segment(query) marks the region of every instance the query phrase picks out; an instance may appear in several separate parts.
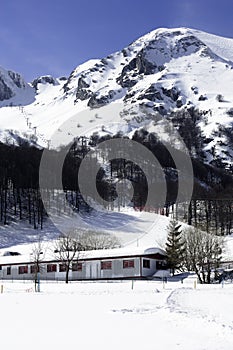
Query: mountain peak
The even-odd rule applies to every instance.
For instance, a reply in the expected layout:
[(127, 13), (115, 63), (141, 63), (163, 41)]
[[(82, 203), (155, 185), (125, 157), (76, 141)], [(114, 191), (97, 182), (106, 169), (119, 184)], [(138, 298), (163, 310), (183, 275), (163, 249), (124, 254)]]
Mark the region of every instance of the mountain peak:
[[(147, 127), (149, 131), (153, 129), (153, 117), (157, 113), (169, 119), (172, 114), (179, 114), (180, 121), (188, 110), (198, 110), (200, 116), (197, 127), (201, 130), (205, 142), (204, 149), (207, 153), (208, 163), (220, 156), (225, 161), (230, 163), (233, 150), (228, 144), (231, 133), (233, 109), (233, 100), (231, 92), (233, 88), (233, 39), (224, 38), (198, 30), (183, 27), (181, 28), (160, 28), (142, 36), (120, 51), (111, 54), (104, 58), (91, 60), (80, 65), (72, 71), (67, 80), (60, 80), (48, 75), (37, 78), (32, 83), (30, 96), (25, 104), (25, 96), (21, 94), (17, 100), (12, 96), (20, 91), (26, 90), (29, 86), (15, 73), (10, 73), (5, 70), (0, 70), (0, 78), (5, 82), (0, 83), (0, 99), (10, 98), (14, 106), (22, 104), (34, 118), (36, 125), (42, 125), (41, 117), (46, 125), (41, 128), (46, 135), (44, 139), (50, 139), (53, 126), (59, 124), (62, 109), (68, 119), (71, 114), (75, 115), (84, 110), (92, 110), (116, 102), (121, 102), (122, 110), (119, 121), (127, 123), (129, 131), (135, 130), (141, 127)], [(87, 124), (86, 120), (82, 120), (77, 123), (80, 132), (84, 135)], [(89, 120), (94, 128), (100, 117)], [(12, 115), (18, 116), (17, 111), (12, 110)], [(218, 134), (218, 129), (225, 130)], [(17, 87), (26, 85), (23, 89)], [(108, 120), (102, 120), (105, 125)]]
[(23, 78), (20, 74), (13, 71), (4, 69), (5, 68), (0, 67), (0, 101), (2, 101), (7, 100), (11, 98), (16, 94), (16, 90), (21, 88), (25, 89), (26, 85), (27, 85)]
[(37, 78), (32, 81), (31, 85), (37, 90), (38, 86), (38, 84), (46, 84), (57, 85), (58, 83), (55, 78), (50, 75), (43, 75), (45, 76), (41, 76)]

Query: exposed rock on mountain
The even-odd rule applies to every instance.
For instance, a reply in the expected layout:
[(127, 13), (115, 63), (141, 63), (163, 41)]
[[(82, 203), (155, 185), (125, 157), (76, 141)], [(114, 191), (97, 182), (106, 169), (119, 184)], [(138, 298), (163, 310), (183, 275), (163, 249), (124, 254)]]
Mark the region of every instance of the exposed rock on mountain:
[(2, 101), (7, 100), (11, 98), (16, 94), (16, 90), (17, 88), (22, 89), (20, 88), (25, 89), (26, 85), (26, 84), (20, 74), (8, 70), (7, 72), (4, 68), (0, 68), (0, 101)]
[(9, 88), (2, 77), (0, 77), (0, 101), (6, 100), (10, 99), (13, 95), (13, 91)]
[(38, 88), (38, 84), (45, 84), (47, 83), (52, 85), (56, 85), (57, 83), (55, 78), (54, 78), (50, 75), (44, 75), (46, 76), (42, 76), (33, 80), (34, 81), (30, 84), (36, 89)]
[[(229, 167), (232, 163), (233, 151), (231, 134), (233, 122), (232, 118), (233, 102), (232, 92), (233, 88), (233, 39), (227, 39), (199, 31), (185, 28), (176, 29), (158, 29), (141, 37), (120, 51), (112, 54), (102, 59), (91, 60), (80, 65), (72, 71), (67, 80), (63, 78), (57, 79), (50, 76), (45, 76), (35, 79), (31, 85), (25, 83), (19, 74), (0, 69), (0, 106), (16, 106), (7, 110), (0, 108), (1, 130), (9, 129), (9, 125), (30, 134), (33, 127), (37, 128), (39, 144), (46, 146), (54, 131), (58, 128), (61, 136), (58, 140), (65, 142), (65, 135), (86, 135), (90, 122), (97, 133), (104, 128), (110, 133), (115, 133), (113, 122), (118, 123), (117, 132), (122, 131), (131, 135), (133, 130), (145, 128), (150, 132), (154, 132), (158, 123), (157, 114), (173, 123), (183, 135), (189, 134), (189, 130), (185, 131), (190, 125), (198, 131), (201, 142), (198, 146), (198, 152), (194, 151), (194, 146), (190, 144), (192, 155), (197, 156), (202, 151), (204, 161), (211, 164), (218, 163)], [(114, 105), (118, 102), (123, 106), (118, 116), (109, 115), (101, 117), (101, 107)], [(71, 131), (65, 133), (61, 125), (75, 114), (77, 117)], [(24, 106), (23, 114), (27, 123), (22, 124), (17, 107)], [(90, 117), (79, 114), (85, 110), (90, 113)], [(3, 121), (7, 112), (8, 120), (7, 128)], [(3, 131), (2, 139), (6, 136)], [(191, 138), (185, 136), (187, 140)]]

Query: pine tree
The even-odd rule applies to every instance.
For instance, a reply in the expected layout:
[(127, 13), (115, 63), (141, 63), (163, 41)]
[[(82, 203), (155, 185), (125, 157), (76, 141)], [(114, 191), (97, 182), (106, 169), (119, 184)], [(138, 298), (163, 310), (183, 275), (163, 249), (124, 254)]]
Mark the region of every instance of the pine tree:
[(171, 220), (167, 229), (168, 229), (168, 233), (166, 245), (167, 262), (172, 272), (173, 276), (174, 276), (175, 269), (177, 269), (181, 268), (183, 260), (184, 252), (184, 242), (182, 238), (182, 232), (180, 229), (181, 227), (175, 219), (171, 219)]

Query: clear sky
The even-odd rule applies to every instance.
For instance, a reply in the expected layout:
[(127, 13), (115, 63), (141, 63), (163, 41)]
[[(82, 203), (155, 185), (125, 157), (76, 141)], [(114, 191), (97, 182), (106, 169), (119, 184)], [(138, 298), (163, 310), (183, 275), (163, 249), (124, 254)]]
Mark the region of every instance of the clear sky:
[(67, 75), (79, 64), (91, 58), (101, 58), (124, 47), (139, 37), (154, 29), (161, 27), (178, 27), (182, 26), (189, 27), (228, 37), (233, 37), (233, 0), (123, 0), (0, 0), (0, 66), (22, 73), (26, 80), (30, 81), (39, 75), (50, 74), (56, 76)]

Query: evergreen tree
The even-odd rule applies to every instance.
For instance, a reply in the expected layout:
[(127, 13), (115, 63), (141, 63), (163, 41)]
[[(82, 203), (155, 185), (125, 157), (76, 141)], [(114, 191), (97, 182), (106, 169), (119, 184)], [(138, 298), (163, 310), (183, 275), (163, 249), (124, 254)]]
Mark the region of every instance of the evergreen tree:
[(171, 219), (171, 220), (167, 229), (168, 229), (168, 233), (166, 245), (167, 262), (172, 271), (173, 277), (174, 275), (175, 269), (177, 269), (181, 268), (183, 260), (184, 250), (184, 242), (182, 238), (182, 232), (180, 229), (181, 227), (175, 219)]

